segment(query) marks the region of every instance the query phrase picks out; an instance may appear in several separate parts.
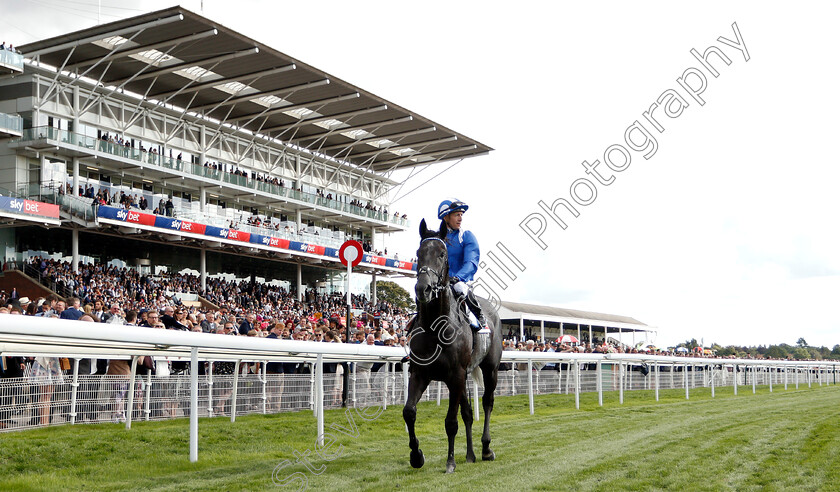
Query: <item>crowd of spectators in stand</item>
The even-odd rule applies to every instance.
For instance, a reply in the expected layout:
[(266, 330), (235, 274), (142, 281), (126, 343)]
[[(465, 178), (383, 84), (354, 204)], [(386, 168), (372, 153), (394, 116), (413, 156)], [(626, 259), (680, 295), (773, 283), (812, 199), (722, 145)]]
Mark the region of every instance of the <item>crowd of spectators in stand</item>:
[[(407, 313), (383, 301), (374, 307), (363, 295), (352, 295), (353, 307), (365, 313), (353, 320), (349, 330), (341, 320), (346, 308), (346, 297), (339, 293), (325, 295), (306, 290), (303, 301), (299, 301), (285, 289), (260, 282), (209, 279), (204, 298), (221, 307), (200, 307), (196, 301), (187, 306), (178, 294), (200, 292), (200, 279), (193, 275), (171, 274), (143, 275), (133, 269), (97, 264), (81, 264), (78, 273), (73, 273), (69, 263), (36, 257), (28, 263), (37, 273), (38, 280), (57, 291), (66, 293), (65, 298), (54, 295), (33, 299), (20, 295), (16, 288), (10, 292), (0, 291), (0, 313), (34, 316), (207, 333), (229, 336), (244, 336), (333, 343), (367, 343), (372, 345), (405, 346), (407, 342), (405, 328), (409, 318)], [(57, 384), (63, 384), (70, 370), (59, 363), (60, 357), (11, 358), (5, 357), (2, 378), (23, 377), (25, 365), (29, 375), (38, 386), (38, 397), (31, 425), (48, 425), (50, 421), (50, 403)], [(126, 360), (99, 360), (97, 366), (88, 361), (79, 374), (129, 376), (130, 370)], [(147, 368), (159, 376), (184, 374), (188, 363), (150, 357)], [(306, 363), (268, 363), (265, 369), (268, 374), (309, 373)], [(117, 410), (113, 417), (114, 421), (124, 421), (125, 384), (120, 384), (114, 399)], [(214, 375), (233, 374), (233, 363), (217, 362), (212, 366)], [(344, 371), (338, 363), (325, 364), (325, 372), (338, 373)], [(244, 371), (257, 374), (262, 370), (260, 364), (243, 365)], [(0, 418), (0, 428), (6, 427), (10, 420), (4, 413)], [(216, 404), (224, 406), (229, 394), (216, 400)], [(10, 402), (0, 401), (0, 408), (10, 408)], [(360, 363), (359, 371), (370, 371), (370, 367)], [(200, 365), (200, 374), (204, 373), (210, 366)]]
[[(204, 168), (231, 174), (259, 182), (285, 187), (285, 181), (277, 177), (273, 177), (268, 174), (245, 170), (234, 165), (224, 163), (204, 161)], [(315, 195), (326, 200), (333, 200), (363, 209), (376, 212), (388, 216), (388, 209), (383, 206), (377, 206), (370, 201), (366, 202), (356, 199), (349, 200), (346, 195), (335, 195), (316, 188)], [(120, 136), (111, 135), (107, 132), (100, 135), (100, 140), (125, 147), (131, 147), (131, 140), (124, 139)], [(155, 146), (149, 151), (140, 143), (139, 148), (140, 152), (149, 152), (149, 161), (153, 162), (154, 156), (160, 154)], [(400, 214), (394, 211), (393, 218), (407, 219), (407, 214)], [(183, 154), (179, 153), (174, 160), (182, 162)], [(169, 148), (169, 159), (173, 158), (173, 151)], [(303, 193), (302, 186), (296, 190)]]
[[(320, 294), (308, 289), (300, 301), (283, 287), (246, 280), (227, 280), (223, 278), (207, 278), (206, 291), (200, 292), (200, 279), (197, 275), (170, 273), (143, 276), (137, 270), (110, 265), (80, 264), (78, 273), (72, 273), (70, 263), (37, 257), (31, 260), (31, 266), (39, 272), (40, 280), (57, 291), (69, 293), (68, 297), (78, 298), (80, 311), (99, 320), (108, 319), (108, 310), (114, 304), (118, 305), (121, 320), (130, 311), (135, 311), (139, 325), (148, 324), (149, 313), (162, 315), (165, 328), (235, 335), (266, 337), (276, 330), (277, 337), (298, 340), (324, 340), (330, 331), (336, 342), (353, 343), (359, 333), (365, 341), (372, 334), (374, 344), (391, 345), (404, 345), (409, 314), (384, 303), (374, 306), (362, 295), (350, 296), (354, 307), (368, 313), (379, 313), (380, 319), (366, 316), (354, 321), (349, 331), (339, 322), (344, 313), (346, 298), (342, 293)], [(642, 353), (694, 357), (711, 357), (697, 352), (676, 352), (651, 348), (632, 348), (607, 340), (571, 344), (539, 341), (534, 337), (516, 341), (510, 332), (504, 343), (505, 350), (575, 353)], [(0, 291), (0, 305), (31, 315), (49, 316), (53, 312), (60, 317), (64, 307), (55, 308), (57, 299), (40, 299), (22, 304), (15, 291), (9, 294)], [(197, 293), (221, 308), (209, 309), (183, 305), (180, 299), (182, 293)]]
[[(165, 323), (167, 328), (208, 332), (222, 332), (226, 322), (230, 321), (237, 328), (233, 334), (246, 335), (253, 329), (253, 336), (266, 337), (276, 325), (291, 339), (318, 339), (332, 329), (338, 342), (353, 342), (352, 337), (358, 330), (371, 335), (384, 345), (399, 343), (409, 315), (384, 301), (375, 306), (363, 295), (351, 295), (354, 308), (367, 313), (378, 313), (380, 318), (366, 315), (355, 321), (348, 332), (340, 322), (346, 307), (346, 296), (340, 293), (320, 294), (308, 289), (301, 302), (284, 288), (264, 283), (245, 280), (231, 281), (221, 278), (208, 278), (206, 291), (200, 291), (200, 278), (196, 275), (173, 273), (142, 275), (135, 269), (98, 264), (80, 264), (78, 273), (74, 273), (69, 262), (35, 257), (29, 263), (43, 284), (78, 300), (80, 311), (102, 321), (111, 305), (118, 304), (121, 320), (130, 311), (135, 311), (139, 325), (145, 323), (149, 312), (181, 311), (183, 318), (172, 317), (175, 322)], [(0, 305), (9, 310), (16, 309), (23, 314), (46, 316), (57, 314), (59, 318), (65, 307), (59, 298), (22, 301), (16, 290), (10, 293), (0, 292)], [(179, 294), (195, 293), (221, 308), (211, 309), (184, 305)]]

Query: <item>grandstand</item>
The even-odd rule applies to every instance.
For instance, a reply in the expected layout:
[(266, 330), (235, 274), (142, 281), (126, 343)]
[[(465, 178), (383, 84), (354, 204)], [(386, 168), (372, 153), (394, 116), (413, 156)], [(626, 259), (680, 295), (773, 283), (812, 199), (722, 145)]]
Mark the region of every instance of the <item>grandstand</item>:
[(33, 254), (69, 260), (76, 272), (81, 260), (103, 264), (116, 259), (145, 274), (188, 269), (199, 272), (201, 291), (206, 289), (208, 276), (222, 274), (287, 281), (299, 300), (307, 288), (324, 294), (342, 288), (338, 248), (347, 238), (364, 242), (367, 252), (356, 271), (376, 276), (414, 276), (415, 264), (377, 253), (380, 235), (407, 231), (411, 219), (392, 209), (389, 195), (399, 170), (477, 156), (493, 150), (487, 146), (183, 8), (175, 7), (20, 46), (19, 53), (4, 52), (0, 65), (0, 196), (0, 242), (6, 262), (26, 263)]
[(657, 332), (654, 328), (631, 317), (541, 305), (537, 305), (507, 301), (502, 301), (498, 311), (502, 325), (502, 333), (521, 340), (532, 339), (543, 341), (550, 340), (567, 335), (572, 335), (582, 342), (593, 343), (597, 341), (607, 341), (617, 346), (631, 348), (642, 342), (651, 342), (655, 340)]

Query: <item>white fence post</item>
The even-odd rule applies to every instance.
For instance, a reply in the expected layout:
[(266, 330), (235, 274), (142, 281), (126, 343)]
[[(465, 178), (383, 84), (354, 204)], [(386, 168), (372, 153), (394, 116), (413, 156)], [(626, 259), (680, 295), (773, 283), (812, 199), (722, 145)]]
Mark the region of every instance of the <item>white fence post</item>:
[(404, 395), (403, 402), (405, 403), (408, 398), (409, 374), (409, 369), (407, 363), (402, 363), (401, 367), (402, 367), (403, 378), (404, 386), (404, 392), (403, 390)]
[(738, 366), (737, 364), (733, 364), (733, 387), (734, 395), (738, 395)]
[[(473, 407), (474, 413), (474, 421), (480, 421), (479, 404), (479, 393), (478, 382), (474, 380), (473, 383), (473, 389), (474, 403)], [(467, 377), (469, 378), (472, 376), (468, 375)]]
[(581, 387), (580, 376), (580, 364), (579, 360), (574, 360), (575, 370), (575, 403), (576, 409), (580, 409), (580, 391)]
[(689, 391), (688, 370), (688, 364), (683, 364), (684, 379), (685, 393), (686, 400), (690, 399), (689, 398)]
[(267, 402), (268, 398), (267, 393), (267, 361), (263, 361), (261, 370), (262, 394), (261, 396), (262, 400), (262, 412), (264, 415), (267, 414)]
[(150, 404), (152, 388), (152, 380), (151, 369), (147, 369), (146, 380), (146, 386), (144, 410), (145, 420), (149, 422), (151, 411)]
[(354, 408), (358, 408), (357, 401), (357, 363), (353, 362), (350, 366), (352, 366), (351, 376), (352, 388), (352, 403)]
[(711, 397), (715, 399), (715, 380), (714, 382), (715, 374), (715, 366), (711, 364), (710, 369), (710, 381)]
[(132, 421), (134, 406), (134, 400), (136, 377), (136, 369), (138, 358), (138, 356), (132, 356), (131, 360), (128, 393), (128, 403), (125, 412), (125, 419), (126, 417), (125, 425), (126, 429), (130, 429)]
[(655, 401), (659, 401), (659, 364), (654, 362), (653, 366), (654, 374), (655, 396)]
[(209, 361), (208, 364), (207, 375), (208, 395), (207, 399), (208, 403), (208, 417), (214, 417), (213, 392), (214, 385), (213, 374), (213, 368), (214, 364), (213, 361)]
[(315, 376), (316, 382), (315, 380), (316, 389), (315, 394), (316, 400), (315, 405), (315, 409), (317, 420), (317, 441), (318, 445), (323, 445), (324, 439), (324, 395), (323, 372), (323, 354), (318, 354), (316, 359)]
[(70, 411), (71, 425), (75, 424), (77, 412), (76, 413), (77, 403), (77, 397), (79, 384), (78, 381), (78, 367), (80, 362), (78, 358), (74, 359), (73, 373), (71, 387), (71, 406)]
[(529, 359), (527, 364), (528, 378), (528, 388), (529, 406), (530, 414), (534, 416), (534, 410), (533, 387), (532, 364), (533, 362)]
[[(190, 394), (190, 462), (197, 462), (198, 458), (198, 347), (193, 347), (191, 351), (191, 355)], [(131, 364), (136, 367), (136, 357)], [(132, 366), (132, 375), (134, 371)]]
[(235, 422), (236, 414), (237, 410), (238, 396), (238, 382), (241, 364), (242, 360), (237, 360), (235, 364), (235, 368), (233, 380), (233, 388), (231, 406), (231, 422)]
[(773, 390), (773, 376), (775, 372), (775, 370), (769, 366), (766, 368), (769, 375), (769, 380), (768, 385), (769, 383), (769, 390), (772, 394)]
[(313, 416), (317, 417), (316, 392), (316, 376), (317, 368), (310, 363), (309, 365), (310, 367), (310, 406), (313, 412)]
[(603, 393), (602, 370), (602, 361), (599, 360), (596, 365), (597, 384), (596, 384), (598, 395), (598, 400), (599, 406), (603, 406)]
[(624, 392), (625, 364), (623, 361), (619, 363), (619, 403), (622, 404), (624, 403)]

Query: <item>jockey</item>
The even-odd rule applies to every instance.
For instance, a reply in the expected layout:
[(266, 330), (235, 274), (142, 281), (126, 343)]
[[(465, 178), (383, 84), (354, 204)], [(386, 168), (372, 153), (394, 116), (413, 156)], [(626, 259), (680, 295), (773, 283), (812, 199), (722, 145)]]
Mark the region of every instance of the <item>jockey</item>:
[(448, 255), (450, 283), (457, 302), (465, 304), (469, 309), (470, 326), (480, 333), (489, 333), (490, 331), (478, 301), (466, 282), (473, 281), (474, 275), (477, 271), (480, 260), (480, 252), (477, 238), (469, 231), (461, 228), (463, 214), (469, 208), (467, 204), (456, 199), (441, 201), (438, 210), (438, 218), (444, 221), (447, 227), (447, 234), (446, 238)]

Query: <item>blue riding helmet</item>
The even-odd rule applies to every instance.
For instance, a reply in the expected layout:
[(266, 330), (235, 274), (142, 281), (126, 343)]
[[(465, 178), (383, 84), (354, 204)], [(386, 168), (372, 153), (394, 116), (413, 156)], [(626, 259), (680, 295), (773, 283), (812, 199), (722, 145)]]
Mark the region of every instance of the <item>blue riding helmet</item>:
[(443, 219), (447, 215), (453, 212), (460, 211), (464, 212), (468, 210), (469, 206), (465, 203), (456, 199), (451, 200), (445, 200), (440, 203), (438, 210), (438, 218)]

